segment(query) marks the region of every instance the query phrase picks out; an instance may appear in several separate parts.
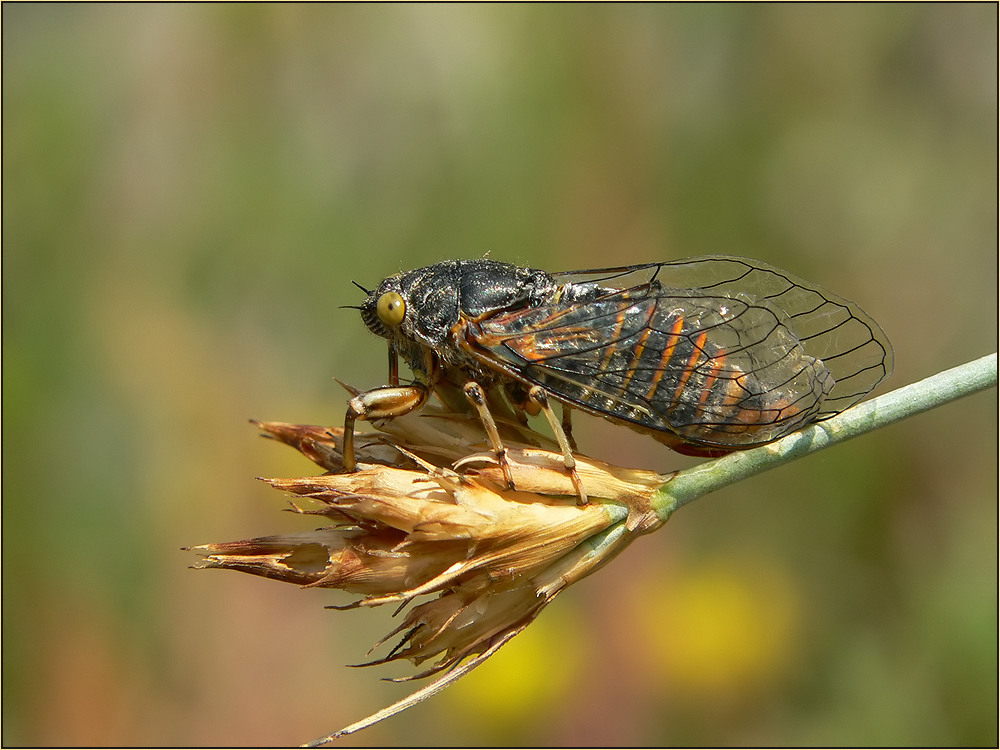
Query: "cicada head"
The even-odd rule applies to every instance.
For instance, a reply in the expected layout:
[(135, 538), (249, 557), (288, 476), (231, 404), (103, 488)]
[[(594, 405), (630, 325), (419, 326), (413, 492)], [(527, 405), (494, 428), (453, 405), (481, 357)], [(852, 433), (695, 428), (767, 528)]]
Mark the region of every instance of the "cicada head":
[(368, 329), (377, 335), (392, 340), (393, 332), (405, 320), (406, 303), (400, 292), (399, 281), (399, 275), (384, 280), (376, 289), (368, 291), (366, 299), (360, 307), (362, 319)]
[(370, 292), (360, 308), (363, 321), (370, 331), (389, 340), (394, 350), (408, 359), (407, 353), (429, 348), (438, 351), (445, 344), (449, 332), (459, 320), (458, 294), (448, 272), (439, 265), (395, 275), (386, 279)]

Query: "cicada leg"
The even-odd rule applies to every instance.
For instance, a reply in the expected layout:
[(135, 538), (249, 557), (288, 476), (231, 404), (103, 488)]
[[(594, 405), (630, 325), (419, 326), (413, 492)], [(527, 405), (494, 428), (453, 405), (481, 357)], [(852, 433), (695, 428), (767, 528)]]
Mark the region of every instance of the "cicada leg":
[(570, 440), (564, 427), (568, 422), (568, 412), (564, 407), (562, 424), (557, 419), (544, 390), (539, 386), (534, 386), (529, 389), (528, 394), (529, 399), (538, 405), (548, 422), (563, 454), (565, 467), (577, 492), (580, 506), (588, 504), (588, 498), (577, 471)]
[(572, 452), (577, 452), (578, 448), (574, 437), (572, 433), (572, 421), (571, 417), (572, 413), (572, 408), (564, 403), (562, 406), (562, 428), (569, 445)]
[(391, 386), (399, 386), (398, 358), (397, 354), (391, 343), (388, 349), (388, 354), (389, 374), (388, 381)]
[(369, 421), (399, 417), (421, 406), (430, 395), (430, 388), (422, 384), (416, 383), (409, 386), (385, 386), (360, 393), (349, 401), (345, 421), (343, 440), (343, 470), (351, 473), (357, 469), (354, 444), (355, 423), (357, 419)]
[(495, 452), (509, 489), (513, 489), (515, 485), (509, 465), (506, 459), (506, 450), (502, 442), (494, 419), (487, 404), (486, 395), (482, 387), (474, 381), (468, 381), (463, 389), (467, 398), (476, 410), (482, 422), (491, 446)]

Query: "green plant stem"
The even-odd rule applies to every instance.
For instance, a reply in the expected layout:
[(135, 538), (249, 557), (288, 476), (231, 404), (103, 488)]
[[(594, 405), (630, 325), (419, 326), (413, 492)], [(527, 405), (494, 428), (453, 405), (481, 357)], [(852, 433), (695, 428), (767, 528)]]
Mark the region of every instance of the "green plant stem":
[(812, 425), (777, 441), (760, 447), (727, 455), (680, 472), (661, 488), (652, 500), (653, 510), (663, 522), (678, 508), (708, 493), (793, 460), (957, 399), (997, 385), (997, 353), (993, 353), (857, 405), (827, 420)]

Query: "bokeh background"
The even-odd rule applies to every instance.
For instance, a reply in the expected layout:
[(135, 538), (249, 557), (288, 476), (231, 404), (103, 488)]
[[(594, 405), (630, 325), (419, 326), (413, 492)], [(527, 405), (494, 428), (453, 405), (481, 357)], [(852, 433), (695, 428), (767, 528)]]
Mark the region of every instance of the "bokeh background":
[[(333, 376), (366, 388), (385, 382), (385, 349), (344, 306), (390, 273), (444, 259), (489, 257), (554, 270), (654, 261), (714, 252), (757, 256), (860, 302), (884, 327), (895, 346), (897, 387), (997, 348), (997, 5), (58, 5), (4, 4), (3, 9), (3, 745), (263, 745), (300, 743), (354, 721), (412, 689), (378, 680), (407, 673), (403, 665), (355, 670), (371, 643), (395, 625), (389, 611), (327, 612), (343, 596), (227, 573), (192, 571), (182, 546), (301, 529), (311, 522), (282, 512), (284, 498), (253, 479), (311, 471), (293, 451), (257, 437), (247, 418), (338, 424), (345, 399)], [(997, 745), (997, 398), (990, 390), (702, 499), (559, 600), (489, 664), (431, 701), (351, 739), (373, 745)], [(685, 463), (653, 440), (582, 417), (576, 433), (586, 453), (665, 472)]]

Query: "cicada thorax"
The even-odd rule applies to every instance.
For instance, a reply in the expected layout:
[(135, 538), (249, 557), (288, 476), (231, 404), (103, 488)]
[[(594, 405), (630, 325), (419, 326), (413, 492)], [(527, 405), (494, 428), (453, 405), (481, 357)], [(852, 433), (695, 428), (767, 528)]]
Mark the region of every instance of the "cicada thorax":
[(553, 305), (515, 312), (470, 324), (467, 338), (484, 358), (520, 380), (539, 385), (565, 403), (651, 433), (666, 443), (714, 446), (729, 450), (768, 442), (808, 422), (816, 414), (825, 395), (833, 386), (833, 379), (822, 362), (806, 353), (779, 311), (749, 297), (716, 297), (676, 290), (639, 288), (611, 294), (583, 305)]

